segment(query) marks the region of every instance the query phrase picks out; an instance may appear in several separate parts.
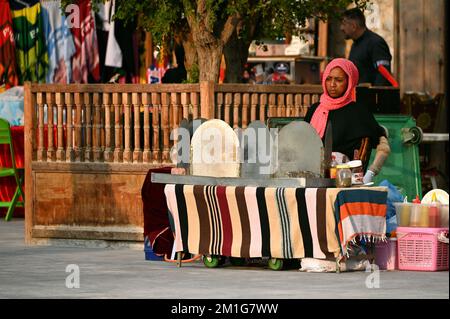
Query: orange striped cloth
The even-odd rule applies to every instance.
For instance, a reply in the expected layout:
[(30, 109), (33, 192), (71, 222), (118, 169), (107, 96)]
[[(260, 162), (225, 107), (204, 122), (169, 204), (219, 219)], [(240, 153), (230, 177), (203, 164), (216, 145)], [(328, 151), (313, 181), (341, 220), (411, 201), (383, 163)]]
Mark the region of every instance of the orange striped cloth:
[(386, 222), (387, 200), (387, 190), (383, 188), (375, 189), (349, 189), (340, 191), (337, 195), (334, 203), (335, 217), (338, 222), (336, 232), (340, 242), (342, 254), (348, 256), (349, 252), (349, 244), (355, 241), (358, 237), (370, 242), (386, 240)]

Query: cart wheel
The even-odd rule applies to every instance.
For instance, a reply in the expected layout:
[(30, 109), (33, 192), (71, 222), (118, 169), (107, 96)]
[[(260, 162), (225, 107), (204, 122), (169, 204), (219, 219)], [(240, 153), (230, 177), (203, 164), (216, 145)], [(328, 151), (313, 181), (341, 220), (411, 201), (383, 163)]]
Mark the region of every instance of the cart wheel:
[(410, 131), (414, 136), (412, 140), (409, 142), (411, 143), (415, 145), (415, 144), (419, 144), (422, 141), (423, 137), (423, 132), (421, 128), (416, 126), (410, 128)]
[(246, 259), (244, 258), (235, 257), (231, 257), (229, 258), (231, 265), (236, 266), (244, 266), (246, 263)]
[(272, 258), (268, 260), (268, 267), (273, 270), (281, 270), (283, 267), (283, 261), (282, 259)]
[(421, 142), (423, 138), (423, 132), (421, 128), (416, 126), (409, 128), (404, 128), (400, 131), (402, 131), (402, 135), (403, 143), (406, 143), (415, 145), (421, 143)]
[(204, 254), (203, 258), (203, 262), (205, 266), (209, 268), (213, 268), (217, 267), (220, 263), (220, 256), (215, 255), (209, 256), (205, 256)]

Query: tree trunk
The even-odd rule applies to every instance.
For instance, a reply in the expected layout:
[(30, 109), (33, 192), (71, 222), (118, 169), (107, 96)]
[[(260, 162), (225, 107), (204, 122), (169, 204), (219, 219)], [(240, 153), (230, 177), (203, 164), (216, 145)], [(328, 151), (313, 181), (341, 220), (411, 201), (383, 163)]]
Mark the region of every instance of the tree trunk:
[[(233, 31), (229, 40), (224, 47), (224, 53), (226, 65), (226, 69), (225, 82), (230, 83), (242, 83), (243, 79), (244, 67), (248, 59), (248, 53), (249, 47), (257, 31), (257, 27), (260, 23), (262, 18), (259, 13), (255, 13), (245, 22), (240, 20), (235, 30)], [(243, 32), (244, 28), (246, 32)]]
[(237, 38), (236, 32), (234, 32), (232, 36), (224, 48), (224, 55), (226, 64), (225, 83), (243, 83), (243, 78), (244, 66), (247, 61), (248, 57), (248, 50), (251, 42), (245, 40)]
[(346, 45), (346, 41), (344, 35), (344, 33), (340, 31), (340, 27), (341, 21), (335, 18), (328, 20), (328, 45), (327, 43), (328, 50), (327, 55), (331, 57), (345, 57)]
[(185, 55), (185, 61), (184, 61), (188, 76), (188, 80), (193, 80), (189, 78), (191, 74), (193, 65), (198, 65), (198, 57), (196, 48), (192, 34), (188, 28), (186, 26), (181, 32), (177, 34), (177, 38), (181, 43), (184, 49)]
[(189, 25), (192, 34), (193, 42), (197, 50), (199, 65), (199, 81), (212, 81), (217, 83), (219, 78), (221, 58), (223, 51), (224, 44), (227, 43), (235, 29), (241, 18), (239, 13), (235, 13), (223, 19), (215, 20), (215, 13), (212, 11), (208, 11), (211, 7), (211, 3), (206, 0), (199, 0), (195, 1), (195, 7), (189, 0), (184, 0), (183, 5), (185, 9), (185, 15)]
[(223, 50), (222, 46), (218, 44), (213, 46), (211, 45), (207, 47), (197, 47), (198, 58), (199, 64), (199, 72), (200, 70), (199, 79), (201, 81), (211, 81), (218, 82), (220, 69), (221, 58)]

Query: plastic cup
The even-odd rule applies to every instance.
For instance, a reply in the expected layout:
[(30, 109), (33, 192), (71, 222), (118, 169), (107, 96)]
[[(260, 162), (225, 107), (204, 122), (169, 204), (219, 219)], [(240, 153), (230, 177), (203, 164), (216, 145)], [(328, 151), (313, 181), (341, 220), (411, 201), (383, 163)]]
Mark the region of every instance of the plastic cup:
[(420, 204), (413, 204), (411, 208), (411, 211), (409, 225), (411, 227), (419, 227), (421, 222), (421, 209)]
[(402, 203), (398, 202), (400, 203), (393, 203), (395, 207), (396, 211), (397, 221), (398, 226), (405, 227), (411, 226), (410, 225), (410, 217), (413, 204), (409, 203)]
[(421, 227), (429, 227), (429, 212), (431, 207), (430, 206), (432, 205), (420, 204), (418, 205), (420, 206), (419, 219), (418, 226)]

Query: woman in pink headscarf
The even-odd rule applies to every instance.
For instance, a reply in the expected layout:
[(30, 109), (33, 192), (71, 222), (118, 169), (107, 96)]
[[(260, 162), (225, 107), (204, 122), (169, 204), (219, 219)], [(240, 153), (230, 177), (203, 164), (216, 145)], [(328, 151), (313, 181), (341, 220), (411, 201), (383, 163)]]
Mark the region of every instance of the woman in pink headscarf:
[[(333, 152), (339, 152), (345, 154), (350, 160), (357, 159), (362, 159), (365, 166), (367, 165), (371, 150), (379, 145), (381, 136), (386, 136), (384, 129), (378, 124), (373, 115), (366, 106), (361, 104), (356, 101), (356, 86), (358, 82), (359, 74), (357, 68), (351, 61), (342, 58), (338, 58), (331, 61), (327, 66), (324, 72), (322, 80), (323, 93), (320, 98), (320, 102), (313, 104), (309, 109), (305, 117), (305, 121), (309, 122), (316, 130), (320, 137), (324, 140), (327, 125), (331, 122), (332, 128), (333, 145), (332, 148)], [(379, 170), (380, 168), (374, 168), (374, 170)], [(387, 142), (387, 139), (382, 140)]]

